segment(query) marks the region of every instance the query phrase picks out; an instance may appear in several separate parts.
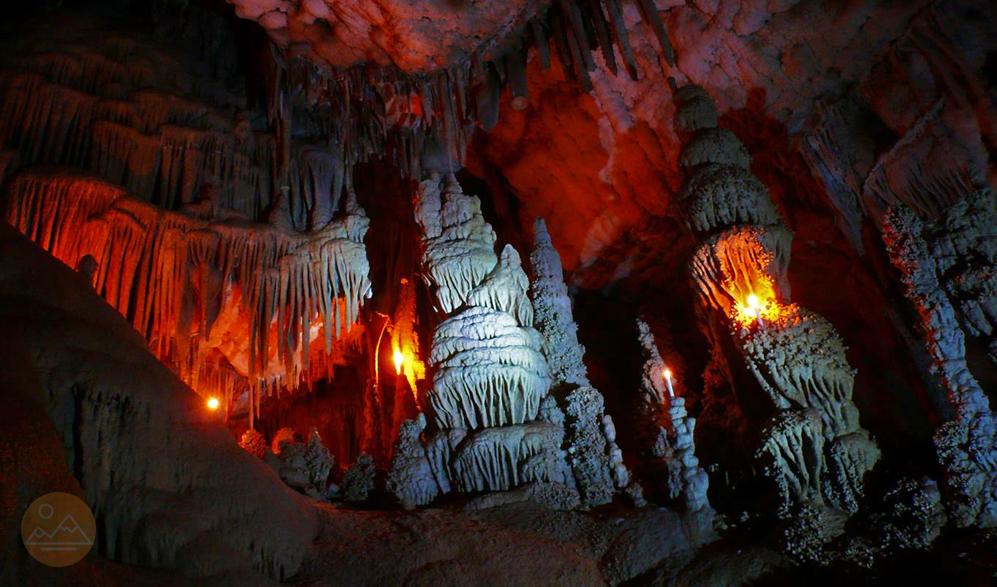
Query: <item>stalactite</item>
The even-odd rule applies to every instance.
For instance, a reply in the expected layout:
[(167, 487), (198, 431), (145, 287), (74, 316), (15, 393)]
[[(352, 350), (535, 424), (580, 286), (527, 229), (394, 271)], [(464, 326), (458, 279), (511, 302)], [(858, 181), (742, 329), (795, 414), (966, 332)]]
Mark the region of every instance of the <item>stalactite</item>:
[[(272, 141), (266, 134), (255, 134), (233, 126), (233, 121), (207, 106), (138, 84), (131, 76), (120, 76), (125, 89), (109, 96), (98, 93), (106, 87), (89, 79), (98, 71), (63, 74), (61, 68), (29, 74), (0, 71), (0, 86), (5, 98), (0, 109), (0, 142), (16, 147), (23, 163), (45, 163), (87, 168), (107, 180), (123, 186), (141, 198), (174, 209), (194, 199), (209, 186), (227, 206), (255, 219), (271, 196)], [(94, 56), (85, 53), (80, 60), (84, 67)], [(72, 54), (60, 55), (58, 63), (72, 59)], [(163, 84), (162, 80), (145, 80), (150, 84)]]
[[(325, 333), (325, 360), (332, 359), (332, 337), (356, 322), (360, 304), (369, 294), (368, 266), (363, 241), (369, 222), (354, 202), (348, 203), (345, 216), (310, 234), (296, 234), (269, 227), (204, 219), (181, 212), (167, 212), (128, 196), (122, 189), (96, 179), (57, 172), (37, 175), (25, 174), (14, 179), (4, 218), (71, 268), (87, 255), (96, 261), (95, 289), (145, 336), (156, 354), (175, 368), (192, 386), (206, 359), (208, 342), (221, 311), (227, 316), (221, 328), (229, 328), (242, 321), (248, 321), (246, 347), (226, 349), (256, 391), (274, 388), (275, 383), (292, 387), (328, 370), (327, 365), (310, 364), (310, 331), (317, 323)], [(276, 350), (277, 364), (269, 349)]]
[(666, 60), (671, 66), (675, 67), (675, 54), (665, 26), (657, 10), (654, 0), (640, 0), (640, 3), (642, 11), (656, 35)]
[(619, 48), (625, 64), (628, 73), (632, 80), (638, 80), (639, 76), (636, 61), (629, 40), (629, 35), (623, 18), (622, 11), (619, 0), (605, 0), (608, 14), (612, 25), (613, 39)]
[(512, 98), (510, 104), (514, 110), (521, 111), (527, 108), (529, 103), (526, 73), (526, 57), (521, 47), (515, 46), (506, 54), (505, 61), (508, 82)]
[(545, 70), (550, 68), (551, 63), (547, 37), (544, 30), (544, 26), (540, 19), (536, 18), (530, 21), (530, 25), (534, 43), (541, 63), (541, 67)]
[(941, 99), (914, 124), (912, 128), (885, 153), (881, 156), (869, 173), (863, 186), (863, 206), (872, 217), (879, 220), (889, 207), (899, 203), (912, 208), (927, 219), (937, 219), (952, 205), (985, 183), (983, 176), (986, 172), (985, 163), (971, 160), (959, 145), (953, 141), (941, 141), (935, 137), (951, 134), (949, 123), (943, 118), (946, 112), (944, 99)]

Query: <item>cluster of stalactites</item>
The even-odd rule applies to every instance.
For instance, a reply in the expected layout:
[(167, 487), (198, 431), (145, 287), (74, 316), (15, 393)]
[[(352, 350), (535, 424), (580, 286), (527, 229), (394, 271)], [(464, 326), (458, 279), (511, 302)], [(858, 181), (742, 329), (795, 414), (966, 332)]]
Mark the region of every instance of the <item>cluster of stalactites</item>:
[[(292, 115), (295, 107), (304, 108), (338, 148), (337, 155), (347, 168), (376, 156), (392, 161), (407, 177), (418, 178), (428, 171), (424, 158), (426, 151), (441, 148), (454, 162), (462, 160), (478, 126), (490, 131), (498, 122), (503, 88), (509, 87), (511, 108), (522, 111), (529, 106), (527, 64), (532, 47), (541, 68), (550, 69), (552, 48), (567, 76), (574, 77), (586, 92), (593, 89), (590, 73), (598, 67), (592, 53), (600, 51), (607, 69), (618, 76), (617, 54), (632, 80), (640, 76), (621, 0), (576, 1), (558, 0), (551, 6), (531, 7), (502, 39), (489, 39), (465, 58), (429, 72), (407, 72), (393, 66), (369, 67), (367, 63), (333, 71), (308, 49), (308, 44), (288, 42), (287, 25), (309, 27), (318, 22), (336, 22), (336, 11), (318, 0), (298, 4), (231, 1), (249, 18), (259, 21), (274, 41), (268, 78), (270, 118), (276, 128)], [(662, 57), (674, 66), (675, 54), (662, 17), (653, 0), (637, 0), (638, 9), (658, 40)]]
[(853, 513), (862, 495), (863, 476), (879, 459), (879, 450), (860, 425), (851, 395), (855, 373), (846, 360), (844, 346), (831, 325), (821, 317), (788, 302), (789, 293), (786, 279), (791, 238), (764, 186), (750, 172), (750, 157), (735, 135), (717, 127), (716, 106), (702, 87), (688, 86), (676, 91), (676, 128), (689, 136), (679, 161), (689, 176), (683, 193), (684, 212), (691, 227), (703, 240), (693, 257), (691, 272), (705, 306), (728, 317), (734, 341), (755, 377), (772, 400), (777, 414), (763, 436), (763, 445), (758, 454), (779, 489), (785, 514), (806, 503), (828, 504)]
[(173, 210), (205, 191), (212, 191), (225, 207), (249, 218), (258, 218), (274, 194), (274, 143), (272, 135), (253, 132), (245, 118), (178, 95), (191, 91), (189, 85), (171, 86), (168, 68), (161, 77), (140, 58), (124, 63), (113, 49), (100, 47), (84, 52), (74, 47), (19, 58), (21, 71), (0, 70), (0, 142), (18, 149), (22, 164), (41, 163), (84, 168), (106, 180), (121, 185), (136, 196)]
[[(422, 455), (413, 445), (413, 436), (424, 429), (422, 422), (404, 426), (405, 437), (399, 439), (391, 476), (395, 494), (405, 504), (422, 505), (442, 491), (507, 490), (527, 482), (567, 482), (560, 450), (563, 434), (561, 426), (538, 420), (542, 401), (547, 395), (550, 379), (538, 332), (533, 329), (534, 311), (527, 294), (529, 283), (515, 250), (507, 245), (497, 257), (494, 252), (495, 234), (481, 216), (479, 199), (463, 194), (452, 175), (442, 191), (440, 177), (435, 176), (421, 183), (415, 207), (416, 218), (423, 231), (423, 269), (440, 310), (446, 317), (435, 329), (428, 363), (434, 377), (427, 398), (434, 432), (425, 442)], [(435, 490), (430, 490), (427, 473), (431, 474)]]
[(319, 366), (309, 364), (313, 325), (323, 326), (326, 356), (331, 356), (333, 339), (356, 322), (362, 300), (370, 294), (369, 268), (363, 241), (369, 222), (355, 202), (347, 205), (347, 214), (314, 233), (301, 234), (263, 225), (213, 220), (198, 209), (169, 212), (128, 196), (124, 190), (96, 179), (51, 169), (42, 175), (21, 174), (12, 183), (4, 217), (15, 227), (66, 264), (88, 272), (94, 288), (147, 338), (153, 351), (166, 362), (175, 365), (183, 378), (195, 386), (198, 373), (207, 368), (212, 347), (231, 341), (212, 341), (214, 323), (248, 321), (248, 348), (227, 349), (230, 362), (240, 364), (232, 354), (248, 359), (239, 369), (252, 386), (274, 388), (275, 381), (293, 389), (301, 379), (317, 375)]
[[(956, 280), (977, 285), (978, 297), (957, 301), (975, 308), (986, 305), (987, 295), (978, 295), (989, 290), (989, 300), (994, 300), (995, 282), (992, 269), (995, 251), (993, 193), (988, 189), (971, 194), (951, 208), (936, 226), (927, 225), (909, 208), (897, 205), (885, 216), (884, 237), (893, 264), (900, 272), (909, 297), (917, 308), (926, 336), (927, 348), (933, 359), (937, 376), (946, 390), (948, 402), (953, 408), (954, 418), (942, 425), (935, 434), (937, 456), (945, 475), (943, 488), (948, 509), (958, 526), (997, 526), (997, 415), (992, 410), (986, 395), (967, 365), (965, 325), (979, 325), (978, 314), (957, 310), (951, 298), (952, 290), (944, 282), (954, 258), (961, 259), (963, 275), (980, 276), (985, 279)], [(978, 239), (973, 254), (957, 250)]]

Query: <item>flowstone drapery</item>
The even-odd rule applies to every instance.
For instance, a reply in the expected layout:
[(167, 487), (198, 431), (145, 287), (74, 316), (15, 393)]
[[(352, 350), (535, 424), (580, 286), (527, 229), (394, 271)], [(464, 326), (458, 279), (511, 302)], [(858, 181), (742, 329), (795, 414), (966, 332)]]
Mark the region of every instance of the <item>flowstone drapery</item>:
[(555, 408), (563, 411), (565, 416), (565, 449), (583, 505), (590, 507), (611, 502), (616, 490), (626, 490), (637, 503), (643, 503), (642, 492), (623, 463), (622, 454), (615, 441), (615, 426), (610, 415), (605, 414), (603, 396), (589, 381), (583, 359), (585, 350), (577, 338), (577, 326), (573, 319), (571, 303), (565, 284), (560, 256), (554, 247), (544, 221), (538, 218), (534, 226), (534, 246), (530, 259), (534, 279), (530, 291), (535, 311), (534, 323), (542, 338), (542, 350), (551, 371), (552, 382), (551, 393), (557, 402)]
[[(908, 295), (920, 316), (928, 350), (934, 360), (934, 367), (955, 416), (939, 428), (934, 437), (938, 460), (944, 473), (943, 493), (951, 518), (960, 526), (997, 527), (997, 419), (982, 388), (967, 365), (965, 328), (979, 337), (992, 322), (996, 305), (994, 266), (995, 248), (993, 192), (984, 188), (954, 205), (935, 226), (926, 225), (910, 208), (897, 206), (887, 214), (884, 223), (884, 235), (893, 265), (901, 272)], [(953, 277), (951, 268), (961, 267), (961, 275)], [(990, 350), (992, 356), (994, 345), (991, 330)]]
[[(556, 422), (538, 420), (541, 402), (546, 397), (550, 383), (547, 363), (541, 351), (541, 338), (533, 327), (534, 309), (527, 295), (528, 282), (515, 249), (507, 245), (498, 258), (494, 253), (495, 233), (482, 217), (478, 198), (463, 194), (455, 178), (450, 176), (441, 195), (440, 177), (436, 175), (421, 183), (416, 204), (416, 218), (423, 231), (423, 263), (426, 277), (444, 319), (435, 329), (429, 363), (434, 378), (427, 396), (432, 433), (425, 441), (425, 462), (412, 445), (414, 428), (407, 424), (393, 464), (390, 485), (403, 503), (422, 505), (432, 499), (437, 492), (502, 491), (530, 482), (571, 484), (572, 480), (560, 450), (564, 432)], [(427, 461), (433, 474), (437, 490), (409, 488), (408, 483), (425, 486), (424, 467)]]
[[(261, 390), (296, 388), (300, 381), (331, 373), (335, 339), (356, 322), (360, 305), (370, 293), (369, 269), (363, 240), (369, 222), (353, 198), (348, 199), (345, 214), (312, 233), (303, 233), (232, 219), (211, 200), (198, 202), (173, 213), (131, 197), (121, 188), (97, 179), (55, 169), (42, 173), (24, 173), (11, 182), (3, 218), (65, 264), (90, 272), (94, 288), (145, 336), (157, 357), (176, 368), (182, 379), (202, 393), (223, 392), (226, 398), (248, 386), (258, 403)], [(322, 334), (325, 352), (313, 352), (312, 341)], [(230, 389), (205, 389), (213, 381)]]
[(777, 411), (763, 434), (763, 443), (757, 454), (765, 473), (778, 487), (782, 515), (791, 515), (804, 507), (831, 507), (848, 512), (857, 511), (863, 492), (863, 477), (878, 461), (880, 450), (861, 427), (851, 396), (855, 373), (846, 360), (844, 346), (831, 325), (824, 318), (788, 302), (786, 279), (791, 238), (764, 186), (750, 172), (750, 157), (735, 135), (717, 128), (716, 109), (706, 91), (692, 85), (676, 90), (676, 128), (690, 134), (680, 160), (688, 176), (682, 199), (689, 226), (703, 240), (692, 259), (692, 275), (705, 310), (726, 317), (737, 350)]

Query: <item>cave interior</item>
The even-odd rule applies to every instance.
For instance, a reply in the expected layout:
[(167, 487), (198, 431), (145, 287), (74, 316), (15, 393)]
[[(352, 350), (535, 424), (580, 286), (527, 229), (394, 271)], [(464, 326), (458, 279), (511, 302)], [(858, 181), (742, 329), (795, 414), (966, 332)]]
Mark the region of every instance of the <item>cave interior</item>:
[[(0, 30), (0, 436), (2, 584), (599, 585), (761, 585), (997, 582), (997, 114), (997, 9), (985, 0), (41, 0), (8, 8)], [(70, 565), (40, 556), (23, 529), (42, 495), (75, 495), (92, 514), (92, 539)]]

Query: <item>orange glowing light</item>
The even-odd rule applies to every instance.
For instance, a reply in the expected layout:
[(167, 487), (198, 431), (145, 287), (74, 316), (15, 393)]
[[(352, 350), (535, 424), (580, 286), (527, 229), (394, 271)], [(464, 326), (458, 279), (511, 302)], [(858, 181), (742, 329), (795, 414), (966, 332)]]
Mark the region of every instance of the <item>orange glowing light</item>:
[(663, 377), (669, 380), (671, 380), (672, 376), (672, 372), (669, 368), (665, 368), (663, 371)]
[(206, 405), (209, 410), (214, 411), (218, 410), (220, 406), (220, 400), (216, 397), (209, 397), (207, 400)]
[[(783, 315), (783, 309), (775, 298), (774, 288), (764, 287), (745, 296), (744, 301), (737, 304), (735, 318), (746, 327), (756, 323), (760, 326), (776, 321)], [(769, 282), (762, 285), (770, 286)]]
[(401, 375), (403, 365), (405, 360), (405, 356), (400, 350), (396, 349), (393, 353), (393, 359), (396, 370), (396, 374)]

